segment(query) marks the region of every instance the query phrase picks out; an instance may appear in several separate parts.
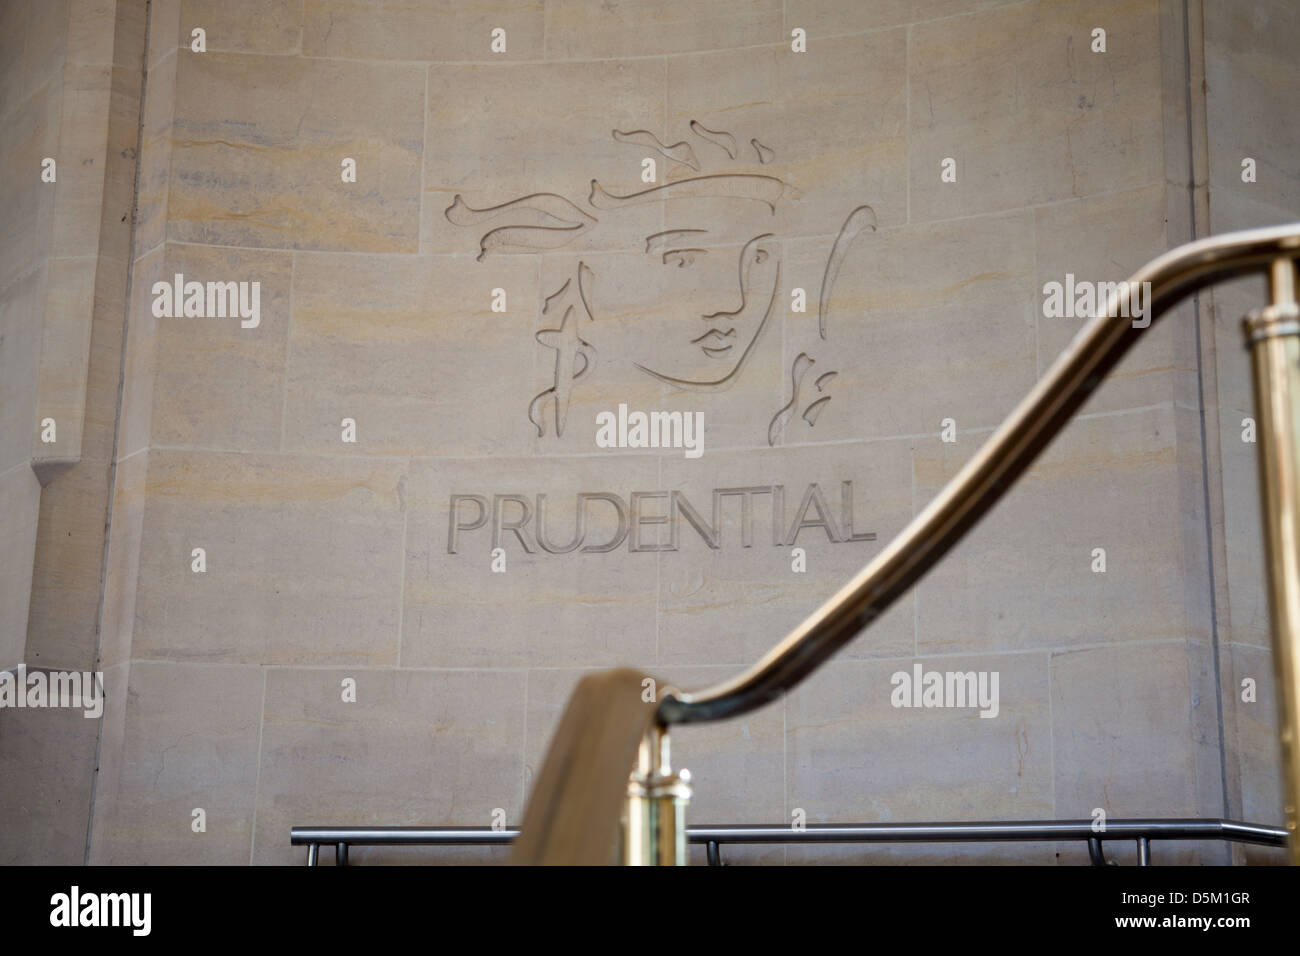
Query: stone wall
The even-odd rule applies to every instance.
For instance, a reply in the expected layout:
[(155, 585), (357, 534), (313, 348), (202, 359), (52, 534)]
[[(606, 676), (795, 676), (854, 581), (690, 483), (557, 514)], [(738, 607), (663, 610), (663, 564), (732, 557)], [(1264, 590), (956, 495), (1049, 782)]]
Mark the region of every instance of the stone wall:
[[(142, 72), (135, 209), (120, 395), (91, 392), (86, 416), (112, 425), (107, 542), (100, 527), (93, 639), (109, 697), (93, 751), (47, 761), (52, 741), (0, 712), (0, 760), (49, 790), (62, 773), (94, 777), (58, 852), (97, 863), (290, 863), (303, 857), (287, 843), (292, 824), (490, 824), (497, 809), (516, 822), (568, 693), (584, 669), (630, 665), (680, 688), (707, 685), (752, 663), (884, 546), (954, 475), (1084, 323), (1044, 314), (1045, 283), (1121, 280), (1162, 251), (1202, 234), (1295, 218), (1300, 204), (1287, 119), (1297, 86), (1286, 64), (1300, 29), (1284, 0), (1239, 5), (1165, 0), (848, 2), (844, 0), (567, 0), (379, 5), (353, 0), (151, 0)], [(1190, 302), (1150, 332), (1017, 488), (922, 584), (793, 694), (748, 718), (675, 733), (675, 761), (694, 772), (697, 823), (843, 822), (1223, 815), (1280, 822), (1254, 452), (1239, 436), (1252, 402), (1236, 319), (1263, 291), (1233, 286)], [(5, 534), (35, 559), (4, 558), (4, 594), (31, 595), (32, 622), (5, 620), (8, 657), (65, 642), (75, 627), (37, 618), (70, 565), (37, 543), (65, 522), (52, 494), (82, 466), (56, 474), (29, 451), (47, 360), (34, 339), (54, 257), (27, 260), (5, 254), (4, 429)], [(731, 862), (1086, 862), (1081, 846), (731, 849)], [(898, 675), (921, 671), (997, 673), (998, 710), (893, 706)], [(703, 415), (703, 449), (602, 446), (597, 423), (619, 410)], [(259, 283), (257, 315), (171, 317), (159, 298), (179, 273), (183, 282)], [(355, 860), (500, 861), (499, 850), (369, 851)], [(1218, 845), (1158, 848), (1157, 862), (1246, 860)], [(0, 809), (30, 820), (40, 794), (4, 775)], [(13, 92), (8, 71), (0, 111), (36, 124), (41, 94)], [(42, 859), (37, 838), (3, 838), (7, 859)], [(1260, 681), (1260, 701), (1244, 704), (1236, 688), (1244, 676)], [(1258, 160), (1258, 181), (1241, 182), (1242, 157)], [(119, 37), (137, 8), (116, 3)], [(49, 201), (11, 185), (17, 203)]]
[[(0, 628), (0, 668), (88, 672), (96, 669), (121, 378), (146, 19), (145, 0), (12, 0), (3, 5), (3, 85), (0, 89), (5, 172), (0, 267)], [(6, 710), (0, 713), (0, 860), (81, 863), (86, 857), (100, 726), (77, 710)]]

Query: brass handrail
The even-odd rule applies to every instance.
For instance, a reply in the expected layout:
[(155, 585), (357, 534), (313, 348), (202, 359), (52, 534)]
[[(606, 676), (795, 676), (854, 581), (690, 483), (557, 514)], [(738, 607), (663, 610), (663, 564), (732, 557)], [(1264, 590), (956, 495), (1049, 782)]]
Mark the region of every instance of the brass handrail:
[[(951, 549), (1014, 484), (1149, 326), (1186, 296), (1212, 283), (1252, 273), (1268, 277), (1271, 304), (1246, 318), (1246, 331), (1255, 382), (1266, 554), (1286, 800), (1284, 808), (1291, 863), (1300, 864), (1297, 811), (1300, 800), (1300, 760), (1296, 744), (1300, 721), (1300, 430), (1300, 321), (1295, 260), (1300, 258), (1299, 223), (1220, 235), (1186, 244), (1156, 258), (1108, 295), (1105, 309), (1085, 325), (1031, 391), (936, 498), (863, 569), (751, 668), (721, 683), (695, 692), (668, 691), (659, 703), (631, 774), (623, 813), (624, 863), (684, 864), (686, 833), (683, 810), (691, 792), (685, 771), (674, 773), (667, 758), (669, 725), (720, 720), (745, 714), (789, 691), (871, 623)], [(585, 774), (603, 772), (594, 756), (573, 766)], [(561, 740), (551, 745), (563, 757)]]
[[(859, 573), (746, 672), (702, 690), (664, 697), (657, 715), (664, 724), (705, 722), (739, 716), (786, 693), (877, 618), (948, 551), (1006, 493), (1148, 326), (1188, 294), (1215, 282), (1251, 273), (1265, 274), (1275, 260), (1300, 258), (1300, 222), (1281, 226), (1230, 233), (1181, 245), (1147, 264), (1132, 277), (1119, 295), (1109, 295), (1106, 309), (1084, 326), (1039, 382), (937, 497)], [(1140, 323), (1124, 315), (1130, 307), (1128, 291), (1143, 282), (1150, 282), (1147, 312)]]

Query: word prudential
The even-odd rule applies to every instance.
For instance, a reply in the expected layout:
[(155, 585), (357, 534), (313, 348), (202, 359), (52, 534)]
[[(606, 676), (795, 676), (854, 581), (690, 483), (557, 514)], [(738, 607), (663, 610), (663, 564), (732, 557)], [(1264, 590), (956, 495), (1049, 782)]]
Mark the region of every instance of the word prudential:
[(686, 458), (699, 458), (703, 453), (703, 439), (704, 419), (703, 412), (628, 412), (627, 404), (619, 404), (617, 413), (603, 410), (596, 415), (597, 432), (595, 439), (598, 448), (684, 448)]
[(1093, 318), (1106, 310), (1112, 297), (1116, 300), (1119, 315), (1133, 320), (1133, 328), (1147, 328), (1151, 321), (1149, 312), (1151, 300), (1150, 282), (1132, 283), (1127, 281), (1107, 282), (1076, 281), (1073, 273), (1067, 273), (1064, 283), (1052, 281), (1043, 286), (1043, 316), (1050, 318)]
[(980, 708), (980, 718), (995, 718), (999, 711), (999, 672), (922, 672), (922, 664), (915, 663), (912, 672), (899, 671), (891, 675), (890, 682), (894, 689), (891, 694), (891, 705), (896, 708)]
[(103, 712), (103, 672), (28, 671), (25, 665), (21, 664), (13, 671), (0, 671), (0, 708), (62, 708), (83, 709), (83, 717), (96, 720)]
[(183, 274), (176, 273), (172, 283), (157, 281), (151, 289), (154, 298), (152, 308), (153, 315), (158, 318), (211, 318), (240, 317), (242, 328), (256, 328), (260, 323), (260, 281), (210, 281), (205, 283), (184, 280)]
[(73, 885), (68, 893), (56, 893), (51, 898), (50, 925), (56, 927), (131, 927), (135, 937), (148, 936), (151, 931), (151, 893), (81, 893), (78, 886)]
[(546, 494), (451, 494), (449, 507), (447, 553), (454, 554), (463, 543), (462, 534), (490, 526), (490, 535), (482, 544), (493, 551), (510, 535), (527, 554), (540, 550), (553, 554), (611, 552), (626, 543), (630, 552), (679, 551), (682, 527), (690, 526), (709, 550), (723, 548), (724, 504), (733, 518), (739, 517), (740, 547), (753, 547), (756, 525), (778, 547), (795, 545), (801, 532), (815, 535), (818, 528), (831, 543), (875, 540), (877, 533), (855, 531), (852, 481), (843, 481), (840, 488), (838, 518), (821, 486), (813, 482), (805, 488), (791, 517), (786, 508), (786, 489), (782, 484), (713, 489), (709, 498), (690, 501), (681, 490), (633, 491), (627, 498), (611, 492), (582, 492), (574, 496), (570, 519), (558, 522)]

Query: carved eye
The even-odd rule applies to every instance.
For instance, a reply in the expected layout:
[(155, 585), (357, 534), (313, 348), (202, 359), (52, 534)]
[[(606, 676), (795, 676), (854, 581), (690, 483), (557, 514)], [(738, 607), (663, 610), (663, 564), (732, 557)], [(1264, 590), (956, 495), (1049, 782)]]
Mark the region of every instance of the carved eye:
[(768, 257), (767, 251), (762, 249), (757, 249), (755, 253), (755, 262), (760, 264), (765, 262)]
[(707, 254), (707, 250), (691, 248), (665, 251), (662, 256), (662, 262), (666, 265), (675, 265), (679, 268), (694, 264), (696, 257)]

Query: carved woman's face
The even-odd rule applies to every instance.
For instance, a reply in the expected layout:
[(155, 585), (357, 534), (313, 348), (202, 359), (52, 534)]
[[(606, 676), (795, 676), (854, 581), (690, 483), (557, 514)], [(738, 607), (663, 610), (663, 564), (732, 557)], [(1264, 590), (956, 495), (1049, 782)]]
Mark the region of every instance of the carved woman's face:
[[(604, 320), (595, 328), (573, 326), (565, 343), (560, 325), (539, 331), (539, 341), (572, 359), (572, 367), (557, 368), (556, 399), (562, 401), (573, 379), (584, 374), (596, 350), (588, 343), (607, 336), (629, 338), (632, 349), (616, 348), (614, 354), (631, 356), (634, 365), (652, 378), (686, 389), (705, 390), (725, 388), (742, 372), (771, 317), (780, 281), (780, 245), (771, 232), (773, 215), (787, 185), (767, 174), (727, 173), (691, 177), (630, 193), (611, 193), (593, 180), (588, 202), (602, 219), (624, 208), (640, 206), (669, 227), (644, 237), (644, 250), (604, 256), (594, 270), (580, 261), (577, 276), (550, 297), (542, 314), (563, 317), (570, 307), (553, 301), (564, 294), (580, 299), (575, 305), (590, 318)], [(490, 226), (480, 239), (480, 259), (490, 251), (535, 251), (562, 247), (597, 224), (599, 219), (557, 194), (537, 193), (493, 207), (473, 208), (458, 195), (444, 214), (456, 226)], [(598, 282), (595, 293), (584, 277)]]
[(671, 338), (651, 355), (638, 356), (636, 365), (653, 377), (685, 388), (719, 388), (728, 384), (742, 370), (771, 315), (779, 282), (780, 250), (772, 233), (759, 233), (738, 242), (734, 228), (723, 231), (688, 223), (649, 236), (639, 268), (655, 272), (655, 278), (646, 285), (659, 291), (658, 299), (638, 311), (658, 328), (671, 329)]

